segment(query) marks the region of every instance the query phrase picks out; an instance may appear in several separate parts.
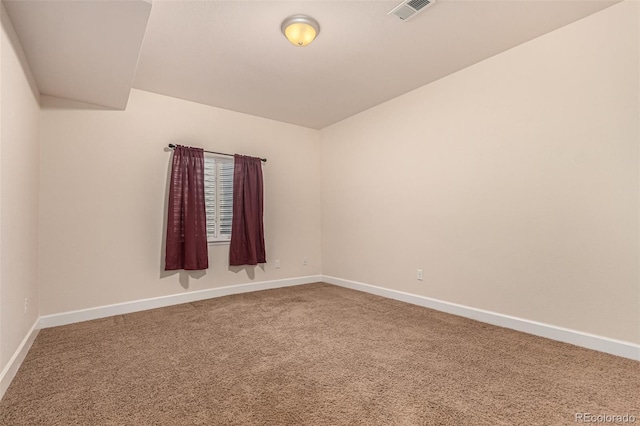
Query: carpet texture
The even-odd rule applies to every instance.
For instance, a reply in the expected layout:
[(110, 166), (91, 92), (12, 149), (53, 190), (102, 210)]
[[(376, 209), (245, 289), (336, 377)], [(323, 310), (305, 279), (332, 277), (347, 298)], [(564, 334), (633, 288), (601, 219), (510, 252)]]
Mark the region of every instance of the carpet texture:
[(574, 425), (576, 412), (594, 415), (630, 415), (640, 417), (640, 363), (399, 302), (322, 283), (231, 296), (41, 330), (0, 405), (0, 425), (490, 425)]

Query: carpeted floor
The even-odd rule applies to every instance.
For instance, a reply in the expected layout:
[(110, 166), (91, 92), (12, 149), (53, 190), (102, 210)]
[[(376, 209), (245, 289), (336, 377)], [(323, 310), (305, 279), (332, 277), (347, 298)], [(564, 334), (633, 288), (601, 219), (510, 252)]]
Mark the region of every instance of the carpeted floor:
[(629, 360), (326, 284), (321, 283), (232, 296), (42, 330), (0, 405), (0, 425), (412, 425), (575, 425), (576, 413), (640, 416), (640, 363)]

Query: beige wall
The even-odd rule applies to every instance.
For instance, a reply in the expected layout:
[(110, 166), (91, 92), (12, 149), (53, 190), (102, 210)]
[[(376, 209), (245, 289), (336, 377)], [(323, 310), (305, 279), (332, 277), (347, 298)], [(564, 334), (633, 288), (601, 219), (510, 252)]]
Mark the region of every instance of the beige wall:
[[(322, 248), (323, 274), (398, 290), (617, 339), (640, 343), (639, 232), (639, 171), (638, 3), (624, 2), (322, 130)], [(424, 281), (416, 281), (417, 268), (424, 269)]]
[[(639, 342), (639, 249), (638, 3), (622, 3), (330, 127), (320, 132), (133, 89), (127, 111), (104, 110), (44, 96), (39, 118), (41, 152), (39, 214), (39, 256), (41, 315), (229, 285), (320, 274), (358, 281), (628, 341)], [(205, 274), (161, 271), (165, 192), (170, 153), (163, 148), (171, 142), (265, 157), (265, 225), (268, 263), (264, 268), (228, 270), (228, 246), (210, 246), (210, 268)], [(37, 294), (34, 285), (5, 285), (10, 272), (27, 274), (10, 282), (32, 281), (36, 272), (20, 267), (37, 261), (34, 239), (19, 242), (22, 252), (11, 252), (11, 263), (5, 273), (6, 254), (20, 228), (7, 229), (17, 223), (33, 232), (33, 186), (27, 178), (28, 199), (6, 209), (14, 200), (3, 189), (20, 175), (34, 176), (31, 142), (12, 155), (21, 159), (7, 166), (4, 155), (19, 149), (5, 137), (6, 105), (14, 102), (2, 84), (1, 182), (2, 266), (0, 301), (0, 330), (13, 326), (0, 340), (4, 363), (35, 318), (28, 315), (21, 327), (13, 327), (20, 299)], [(30, 142), (36, 134), (38, 117), (33, 117), (33, 99), (22, 86), (20, 99), (26, 110), (13, 125)], [(15, 58), (7, 61), (3, 29), (2, 82), (15, 70)], [(416, 281), (416, 268), (424, 268), (425, 280)], [(276, 258), (282, 261), (282, 269), (272, 269)], [(20, 339), (4, 337), (8, 332)]]
[[(0, 111), (0, 339), (0, 372), (4, 368), (38, 317), (38, 229), (39, 117), (39, 96), (24, 56), (3, 6), (1, 6), (0, 88), (1, 92)], [(24, 314), (24, 301), (27, 297), (29, 302), (28, 311)]]
[[(126, 111), (91, 109), (52, 97), (42, 97), (41, 126), (40, 247), (41, 311), (43, 315), (242, 283), (315, 275), (321, 272), (320, 246), (319, 131), (313, 130), (133, 89)], [(205, 273), (162, 272), (165, 196), (171, 154), (165, 149), (168, 143), (180, 143), (217, 151), (267, 157), (268, 161), (263, 168), (265, 187), (265, 238), (268, 263), (263, 267), (228, 269), (228, 245), (209, 247), (210, 267)], [(274, 269), (272, 260), (281, 260), (281, 269)], [(308, 257), (308, 266), (301, 264), (304, 256)]]

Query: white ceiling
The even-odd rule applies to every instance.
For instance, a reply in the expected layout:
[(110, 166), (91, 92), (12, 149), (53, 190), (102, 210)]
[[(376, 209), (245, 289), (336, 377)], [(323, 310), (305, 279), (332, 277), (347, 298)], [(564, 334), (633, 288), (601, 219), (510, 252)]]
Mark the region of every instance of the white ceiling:
[(151, 7), (150, 1), (51, 1), (13, 0), (3, 2), (15, 29), (41, 93), (119, 109), (126, 107)]
[[(42, 93), (120, 109), (125, 108), (131, 87), (303, 126), (319, 129), (421, 86), (614, 4), (618, 0), (440, 0), (406, 23), (387, 13), (400, 1), (241, 1), (187, 0), (179, 1), (151, 0), (3, 0)], [(280, 24), (286, 17), (299, 13), (309, 14), (320, 23), (321, 30), (316, 41), (303, 49), (291, 45), (280, 32)]]

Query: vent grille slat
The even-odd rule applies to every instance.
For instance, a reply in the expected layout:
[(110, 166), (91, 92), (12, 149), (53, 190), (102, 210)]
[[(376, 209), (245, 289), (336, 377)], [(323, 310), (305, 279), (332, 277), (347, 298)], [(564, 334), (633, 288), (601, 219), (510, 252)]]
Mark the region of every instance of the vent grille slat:
[(430, 0), (411, 0), (407, 2), (407, 6), (408, 5), (417, 11), (421, 10), (421, 9), (430, 4)]
[(429, 6), (435, 3), (436, 0), (405, 0), (389, 12), (388, 11), (388, 15), (393, 15), (397, 16), (400, 20), (406, 21), (412, 18), (420, 12)]
[(394, 14), (400, 18), (400, 19), (405, 20), (407, 19), (416, 13), (417, 12), (413, 9), (404, 5), (404, 6), (395, 11)]

